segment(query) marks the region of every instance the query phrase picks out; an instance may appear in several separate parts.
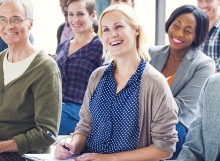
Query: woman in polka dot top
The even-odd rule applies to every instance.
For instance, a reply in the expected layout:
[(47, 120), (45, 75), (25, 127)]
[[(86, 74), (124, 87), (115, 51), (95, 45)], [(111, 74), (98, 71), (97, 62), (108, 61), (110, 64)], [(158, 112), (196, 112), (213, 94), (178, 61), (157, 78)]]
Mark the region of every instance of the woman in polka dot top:
[(98, 33), (103, 42), (104, 50), (103, 48), (105, 61), (108, 65), (101, 67), (94, 71), (90, 78), (89, 83), (84, 98), (80, 113), (80, 120), (73, 135), (70, 144), (65, 144), (74, 153), (72, 154), (58, 144), (55, 150), (55, 157), (59, 159), (66, 159), (74, 155), (82, 154), (75, 161), (134, 161), (157, 160), (163, 160), (171, 157), (175, 149), (176, 142), (178, 141), (175, 125), (178, 121), (177, 116), (177, 107), (165, 78), (147, 62), (150, 58), (145, 49), (143, 38), (144, 38), (144, 33), (135, 12), (131, 7), (122, 4), (109, 6), (100, 16), (99, 29)]

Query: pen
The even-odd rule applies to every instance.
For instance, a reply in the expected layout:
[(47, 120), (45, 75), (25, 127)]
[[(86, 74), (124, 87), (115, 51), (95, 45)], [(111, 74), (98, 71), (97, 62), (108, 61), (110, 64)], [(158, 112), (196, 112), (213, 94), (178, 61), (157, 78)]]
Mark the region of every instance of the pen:
[(64, 148), (70, 152), (72, 154), (74, 153), (67, 147), (59, 140), (49, 131), (47, 129), (47, 133), (50, 137), (51, 135), (51, 139), (52, 138), (56, 141)]

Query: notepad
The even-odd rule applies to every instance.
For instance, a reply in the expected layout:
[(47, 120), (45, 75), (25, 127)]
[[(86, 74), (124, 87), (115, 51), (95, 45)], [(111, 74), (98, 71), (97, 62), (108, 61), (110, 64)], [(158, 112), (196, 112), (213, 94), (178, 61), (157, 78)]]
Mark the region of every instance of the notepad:
[[(21, 156), (23, 157), (30, 160), (35, 161), (61, 161), (57, 159), (56, 159), (54, 155), (52, 154), (25, 154)], [(72, 157), (68, 159), (64, 160), (65, 161), (74, 161), (74, 160), (77, 156), (76, 157)]]

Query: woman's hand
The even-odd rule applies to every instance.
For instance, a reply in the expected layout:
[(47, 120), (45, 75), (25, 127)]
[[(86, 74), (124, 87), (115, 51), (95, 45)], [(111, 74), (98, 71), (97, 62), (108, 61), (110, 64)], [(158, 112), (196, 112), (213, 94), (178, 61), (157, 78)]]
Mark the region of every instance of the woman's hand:
[(106, 154), (90, 153), (86, 153), (76, 158), (75, 161), (114, 161), (113, 154)]
[[(54, 156), (55, 154), (55, 158), (63, 160), (66, 159), (70, 158), (72, 155), (68, 150), (64, 149), (61, 145), (57, 144), (56, 146)], [(65, 146), (71, 149), (71, 151), (73, 152), (75, 151), (72, 151), (73, 148), (67, 143), (65, 143)]]

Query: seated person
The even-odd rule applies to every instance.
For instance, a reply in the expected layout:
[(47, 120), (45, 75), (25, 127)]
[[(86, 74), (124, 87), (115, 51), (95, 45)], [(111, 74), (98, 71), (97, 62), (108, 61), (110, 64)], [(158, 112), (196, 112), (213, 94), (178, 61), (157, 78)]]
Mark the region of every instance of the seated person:
[(149, 53), (152, 59), (150, 63), (152, 65), (167, 78), (167, 81), (169, 85), (176, 102), (179, 108), (178, 113), (179, 122), (176, 126), (178, 133), (179, 142), (177, 144), (177, 148), (172, 158), (175, 159), (182, 148), (182, 145), (185, 141), (188, 129), (192, 121), (197, 110), (199, 94), (206, 79), (215, 72), (215, 64), (213, 60), (197, 49), (198, 46), (203, 43), (208, 33), (208, 17), (204, 12), (192, 5), (183, 5), (172, 12), (171, 16), (169, 18), (166, 23), (165, 28), (168, 35), (170, 45), (163, 46), (149, 47)]
[[(73, 153), (73, 155), (83, 154), (75, 160), (85, 161), (98, 160), (102, 161), (123, 160), (130, 161), (153, 160), (163, 160), (171, 157), (175, 150), (177, 139), (177, 133), (175, 129), (175, 125), (178, 121), (177, 116), (177, 106), (165, 78), (148, 63), (150, 57), (145, 49), (143, 29), (134, 10), (128, 5), (112, 5), (103, 11), (100, 17), (99, 25), (100, 27), (98, 32), (100, 37), (103, 41), (103, 54), (107, 65), (99, 68), (94, 71), (90, 78), (84, 98), (83, 104), (80, 111), (80, 120), (72, 137), (70, 144), (65, 144)], [(59, 159), (66, 159), (72, 156), (72, 154), (58, 144), (55, 150), (55, 157)]]
[(81, 107), (83, 100), (84, 94), (86, 90), (89, 78), (91, 74), (94, 70), (102, 65), (102, 51), (103, 47), (101, 42), (99, 38), (92, 28), (93, 20), (95, 16), (95, 0), (69, 0), (68, 3), (68, 22), (75, 35), (73, 38), (66, 40), (59, 45), (57, 51), (57, 63), (61, 72), (62, 80), (62, 111), (60, 127), (59, 131), (59, 135), (68, 135), (74, 131), (77, 124), (79, 120), (79, 111)]
[(220, 91), (219, 93), (220, 85), (220, 74), (215, 74), (208, 78), (204, 85), (200, 96), (199, 103), (199, 110), (195, 118), (190, 127), (186, 138), (186, 142), (184, 143), (183, 148), (178, 157), (177, 161), (220, 161), (220, 147), (219, 149), (220, 141), (220, 125), (219, 127), (220, 121)]
[(33, 25), (33, 8), (31, 2), (28, 0), (0, 0), (0, 36), (9, 47), (0, 54), (0, 87), (1, 91), (0, 96), (0, 161), (25, 161), (25, 159), (20, 156), (25, 153), (41, 153), (42, 150), (53, 144), (54, 140), (46, 133), (46, 129), (50, 131), (55, 135), (57, 135), (60, 121), (61, 109), (61, 82), (59, 69), (55, 61), (42, 50), (37, 49), (30, 43), (29, 36), (29, 32)]
[[(68, 39), (72, 39), (74, 37), (74, 33), (70, 26), (70, 24), (68, 22), (68, 8), (67, 4), (68, 0), (60, 0), (60, 4), (61, 10), (65, 18), (65, 22), (61, 24), (60, 25), (57, 30), (57, 47), (58, 49), (59, 44), (60, 44), (66, 40)], [(97, 19), (93, 19), (93, 21), (92, 28), (95, 33), (97, 33), (98, 29), (98, 21)], [(55, 55), (49, 54), (49, 55), (53, 57), (56, 61), (57, 53), (54, 54)], [(56, 48), (56, 53), (57, 51), (57, 50)]]

